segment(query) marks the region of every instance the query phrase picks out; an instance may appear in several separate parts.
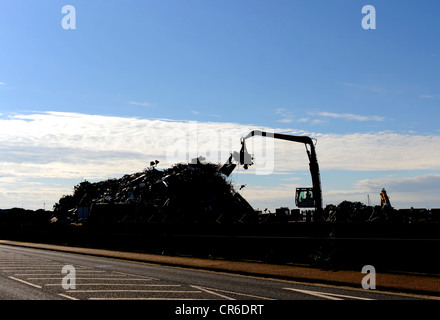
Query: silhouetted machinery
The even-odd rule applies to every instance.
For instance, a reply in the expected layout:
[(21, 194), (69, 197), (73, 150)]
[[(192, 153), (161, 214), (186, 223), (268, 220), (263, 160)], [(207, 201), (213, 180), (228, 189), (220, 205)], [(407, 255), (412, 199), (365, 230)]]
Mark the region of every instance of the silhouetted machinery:
[(385, 189), (383, 188), (380, 194), (380, 204), (382, 208), (386, 207), (390, 207), (391, 209), (391, 204), (389, 198)]
[(314, 221), (320, 221), (323, 215), (322, 200), (322, 193), (320, 177), (319, 167), (315, 150), (315, 146), (311, 138), (307, 136), (297, 136), (275, 133), (270, 133), (258, 130), (254, 130), (244, 137), (241, 138), (241, 142), (240, 159), (239, 163), (246, 169), (253, 164), (253, 159), (246, 149), (245, 140), (254, 136), (260, 136), (284, 140), (301, 143), (304, 143), (306, 147), (306, 151), (309, 159), (309, 165), (312, 181), (312, 187), (296, 188), (295, 203), (298, 208), (315, 208)]

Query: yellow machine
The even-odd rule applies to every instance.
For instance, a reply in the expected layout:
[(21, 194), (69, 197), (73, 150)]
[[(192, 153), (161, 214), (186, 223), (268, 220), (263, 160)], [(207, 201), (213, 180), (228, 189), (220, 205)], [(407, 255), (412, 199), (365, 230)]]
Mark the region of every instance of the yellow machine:
[(382, 209), (384, 206), (391, 207), (391, 204), (389, 198), (385, 189), (383, 188), (380, 194), (381, 204)]

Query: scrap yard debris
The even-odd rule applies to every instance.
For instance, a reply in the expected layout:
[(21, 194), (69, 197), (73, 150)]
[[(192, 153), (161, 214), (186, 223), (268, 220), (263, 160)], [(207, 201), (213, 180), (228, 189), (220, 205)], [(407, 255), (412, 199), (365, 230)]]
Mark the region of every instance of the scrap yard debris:
[(361, 222), (382, 223), (440, 223), (440, 209), (434, 208), (430, 210), (423, 208), (397, 209), (390, 206), (368, 206), (360, 202), (343, 201), (338, 205), (328, 205), (324, 210), (325, 222), (348, 222), (357, 223)]
[(124, 176), (119, 179), (111, 179), (93, 183), (86, 181), (82, 182), (74, 187), (73, 195), (65, 195), (55, 204), (53, 222), (80, 220), (87, 217), (89, 222), (121, 222), (160, 223), (164, 222), (177, 223), (226, 223), (249, 222), (255, 221), (256, 217), (255, 211), (251, 206), (239, 193), (235, 191), (231, 183), (226, 180), (227, 176), (221, 171), (222, 167), (216, 164), (204, 163), (201, 157), (187, 164), (177, 164), (166, 170), (160, 170), (156, 168), (158, 161), (151, 161), (150, 167), (140, 172)]
[[(205, 162), (200, 156), (189, 163), (179, 163), (167, 169), (157, 169), (158, 161), (152, 161), (149, 167), (140, 172), (125, 175), (118, 179), (112, 179), (96, 182), (83, 181), (74, 187), (73, 194), (62, 196), (54, 206), (53, 211), (39, 210), (35, 211), (16, 208), (0, 210), (0, 226), (11, 225), (20, 226), (73, 225), (117, 223), (139, 224), (146, 223), (203, 223), (228, 224), (232, 223), (247, 224), (262, 224), (304, 222), (313, 222), (314, 210), (290, 209), (286, 207), (277, 208), (275, 214), (266, 209), (261, 211), (252, 207), (238, 192), (247, 185), (240, 185), (236, 191), (228, 178), (236, 165), (230, 161), (222, 165)], [(368, 206), (360, 202), (343, 201), (338, 205), (327, 205), (323, 210), (322, 220), (317, 222), (326, 223), (440, 223), (440, 209), (396, 209), (392, 207), (384, 188), (381, 193), (381, 206)]]

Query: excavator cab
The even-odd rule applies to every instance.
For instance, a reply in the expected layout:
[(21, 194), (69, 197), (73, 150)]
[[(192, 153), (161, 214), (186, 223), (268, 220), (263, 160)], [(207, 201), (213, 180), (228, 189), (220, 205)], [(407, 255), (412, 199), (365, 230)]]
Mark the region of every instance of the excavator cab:
[(296, 188), (296, 190), (295, 203), (298, 208), (310, 208), (315, 207), (315, 200), (313, 194), (313, 188)]

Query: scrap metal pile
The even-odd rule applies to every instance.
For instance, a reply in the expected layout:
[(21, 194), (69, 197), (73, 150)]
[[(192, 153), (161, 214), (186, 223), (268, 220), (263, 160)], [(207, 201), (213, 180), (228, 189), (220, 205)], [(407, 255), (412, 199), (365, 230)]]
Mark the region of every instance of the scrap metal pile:
[(380, 222), (391, 223), (440, 223), (440, 209), (411, 208), (409, 209), (396, 209), (390, 206), (368, 206), (360, 202), (343, 201), (338, 205), (327, 205), (324, 211), (324, 220), (327, 222), (350, 222), (354, 223), (371, 222), (382, 223)]
[[(54, 207), (54, 221), (76, 222), (87, 215), (87, 221), (97, 223), (103, 222), (166, 223), (231, 223), (256, 221), (256, 213), (246, 200), (238, 193), (234, 189), (231, 183), (227, 181), (219, 165), (208, 163), (201, 163), (198, 158), (195, 163), (185, 164), (177, 164), (167, 170), (159, 170), (155, 167), (159, 161), (151, 162), (150, 167), (140, 172), (124, 176), (119, 179), (111, 179), (93, 183), (85, 181), (74, 187), (74, 195), (64, 195)], [(88, 215), (79, 214), (84, 208)]]
[(377, 208), (371, 207), (359, 202), (342, 201), (339, 205), (327, 205), (324, 212), (325, 221), (330, 222), (364, 222), (371, 221), (378, 216), (381, 216), (381, 214), (377, 213)]

